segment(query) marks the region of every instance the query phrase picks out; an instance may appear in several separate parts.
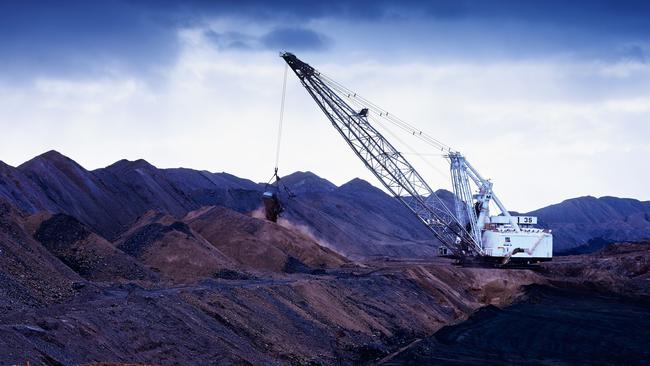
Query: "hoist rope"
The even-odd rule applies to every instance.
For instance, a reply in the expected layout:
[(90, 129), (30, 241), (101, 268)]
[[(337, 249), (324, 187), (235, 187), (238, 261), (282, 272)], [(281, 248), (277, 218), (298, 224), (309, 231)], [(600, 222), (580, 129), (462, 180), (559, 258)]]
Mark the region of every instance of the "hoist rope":
[(276, 176), (277, 179), (277, 174), (279, 163), (282, 133), (284, 112), (285, 105), (286, 89), (288, 70), (289, 67), (287, 63), (285, 66), (284, 73), (282, 89), (281, 103), (279, 120), (276, 150), (275, 165), (274, 167)]
[[(274, 178), (279, 191), (281, 182), (278, 174), (280, 153), (282, 136), (285, 105), (286, 95), (286, 89), (289, 66), (290, 65), (286, 64), (284, 70), (282, 89), (281, 102), (277, 137), (277, 141), (275, 161), (274, 171), (273, 175), (269, 181), (266, 185), (268, 186)], [(297, 197), (287, 186), (283, 184), (283, 187), (287, 194), (288, 198), (292, 198)]]

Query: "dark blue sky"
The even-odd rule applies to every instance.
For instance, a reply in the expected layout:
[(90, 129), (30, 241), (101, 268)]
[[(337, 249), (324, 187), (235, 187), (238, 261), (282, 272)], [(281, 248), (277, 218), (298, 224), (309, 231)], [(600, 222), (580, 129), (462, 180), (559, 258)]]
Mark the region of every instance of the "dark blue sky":
[[(625, 0), (561, 1), (518, 1), (514, 0), (492, 1), (327, 1), (321, 2), (287, 1), (150, 1), (124, 0), (100, 1), (59, 1), (1, 0), (0, 5), (0, 57), (1, 77), (42, 74), (79, 74), (103, 72), (107, 62), (124, 70), (142, 73), (174, 63), (179, 52), (177, 33), (179, 29), (204, 25), (214, 18), (234, 18), (243, 23), (276, 23), (267, 33), (253, 37), (233, 29), (227, 34), (210, 33), (211, 37), (220, 47), (242, 49), (266, 48), (275, 51), (282, 49), (324, 51), (336, 47), (338, 43), (354, 40), (361, 47), (367, 46), (383, 56), (395, 51), (408, 50), (409, 57), (426, 57), (436, 53), (449, 57), (466, 57), (474, 54), (481, 57), (543, 57), (547, 55), (569, 53), (573, 56), (603, 59), (632, 58), (645, 61), (649, 58), (643, 45), (650, 41), (650, 2)], [(378, 47), (382, 34), (376, 38), (354, 33), (328, 35), (326, 30), (316, 30), (312, 25), (323, 19), (363, 27), (369, 24), (384, 24), (391, 32), (404, 26), (420, 25), (417, 29), (408, 29), (396, 39), (389, 37), (384, 47)]]

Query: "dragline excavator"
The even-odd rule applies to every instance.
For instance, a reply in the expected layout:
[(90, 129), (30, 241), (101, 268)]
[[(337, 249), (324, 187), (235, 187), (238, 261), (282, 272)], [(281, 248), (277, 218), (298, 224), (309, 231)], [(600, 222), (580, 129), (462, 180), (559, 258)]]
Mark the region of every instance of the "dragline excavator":
[[(477, 259), (502, 265), (510, 263), (532, 263), (550, 260), (552, 256), (552, 235), (550, 231), (534, 227), (537, 223), (537, 217), (511, 215), (495, 194), (492, 182), (482, 177), (460, 152), (454, 150), (432, 137), (394, 116), (324, 75), (291, 53), (285, 52), (281, 56), (300, 81), (302, 85), (359, 158), (391, 194), (413, 213), (435, 236), (442, 243), (439, 254), (463, 260)], [(370, 122), (380, 124), (386, 120), (441, 151), (450, 164), (450, 172), (455, 198), (452, 211), (423, 178), (414, 167)], [(489, 207), (492, 202), (500, 210), (500, 215), (491, 216)]]

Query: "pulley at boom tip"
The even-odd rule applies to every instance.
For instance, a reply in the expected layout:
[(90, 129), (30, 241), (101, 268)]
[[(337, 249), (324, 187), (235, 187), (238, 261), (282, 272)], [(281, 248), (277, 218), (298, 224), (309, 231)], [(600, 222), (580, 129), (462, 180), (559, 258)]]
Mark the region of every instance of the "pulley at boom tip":
[(312, 76), (316, 73), (315, 69), (308, 64), (304, 62), (299, 59), (293, 54), (289, 52), (281, 52), (280, 55), (285, 61), (292, 69), (301, 80), (306, 77)]

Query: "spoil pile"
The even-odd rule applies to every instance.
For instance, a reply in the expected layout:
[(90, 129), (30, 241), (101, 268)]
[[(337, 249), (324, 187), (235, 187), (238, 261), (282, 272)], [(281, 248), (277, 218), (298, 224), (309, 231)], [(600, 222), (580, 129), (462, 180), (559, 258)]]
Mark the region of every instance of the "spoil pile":
[(0, 314), (13, 309), (20, 309), (24, 306), (42, 306), (66, 299), (74, 294), (72, 287), (73, 282), (81, 280), (79, 276), (62, 263), (26, 233), (24, 226), (26, 216), (4, 201), (0, 200)]
[(65, 214), (56, 214), (41, 223), (33, 236), (38, 241), (49, 251), (71, 269), (87, 280), (112, 282), (129, 280), (150, 281), (156, 281), (158, 276), (137, 261), (115, 247), (104, 239), (93, 233), (84, 225), (73, 217)]
[(312, 238), (304, 234), (267, 221), (258, 219), (221, 207), (208, 207), (189, 213), (184, 220), (188, 225), (211, 243), (222, 252), (242, 265), (251, 268), (279, 272), (287, 272), (306, 271), (310, 269), (331, 268), (340, 266), (347, 262), (345, 258), (331, 250), (322, 246)]
[(634, 243), (620, 243), (612, 244), (595, 253), (584, 255), (557, 257), (551, 262), (543, 265), (545, 275), (558, 284), (564, 286), (585, 287), (604, 292), (614, 292), (622, 295), (634, 297), (646, 297), (650, 300), (650, 241), (641, 241)]
[(203, 279), (217, 276), (225, 270), (232, 270), (236, 267), (235, 263), (218, 249), (193, 230), (185, 223), (176, 219), (172, 216), (153, 211), (149, 211), (137, 220), (135, 224), (115, 242), (117, 247), (146, 265), (154, 271), (160, 274), (166, 281), (174, 283), (191, 283)]

